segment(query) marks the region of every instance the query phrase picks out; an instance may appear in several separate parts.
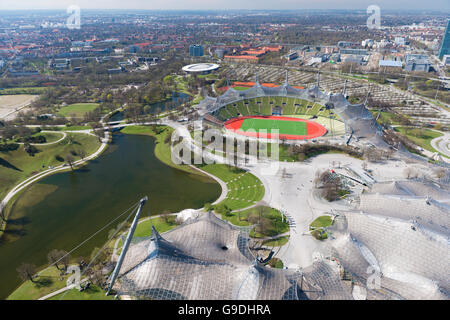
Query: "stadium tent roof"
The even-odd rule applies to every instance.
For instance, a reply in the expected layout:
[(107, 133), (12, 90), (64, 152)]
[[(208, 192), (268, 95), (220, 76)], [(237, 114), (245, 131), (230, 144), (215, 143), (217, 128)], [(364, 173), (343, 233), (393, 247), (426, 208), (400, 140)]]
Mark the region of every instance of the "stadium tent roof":
[(170, 231), (163, 237), (153, 228), (153, 237), (136, 239), (127, 252), (116, 283), (115, 288), (119, 294), (156, 299), (253, 299), (297, 299), (297, 279), (300, 275), (294, 270), (284, 270), (267, 268), (261, 265), (253, 256), (248, 248), (248, 233), (221, 220), (212, 213), (204, 213), (197, 218), (188, 220), (178, 227)]
[(369, 276), (367, 272), (369, 265), (380, 272), (382, 290), (368, 290), (367, 298), (396, 299), (449, 299), (450, 281), (448, 277), (450, 247), (449, 228), (450, 205), (433, 199), (429, 195), (442, 198), (447, 191), (432, 183), (415, 180), (379, 183), (374, 184), (368, 192), (361, 195), (360, 202), (353, 211), (341, 212), (334, 226), (330, 228), (332, 255), (337, 258), (346, 271), (350, 272), (355, 279), (365, 284)]

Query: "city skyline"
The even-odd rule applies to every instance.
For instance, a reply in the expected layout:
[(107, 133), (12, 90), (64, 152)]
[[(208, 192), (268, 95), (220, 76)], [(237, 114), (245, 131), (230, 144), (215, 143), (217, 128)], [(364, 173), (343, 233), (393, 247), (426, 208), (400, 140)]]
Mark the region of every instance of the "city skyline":
[(247, 10), (259, 9), (260, 10), (288, 10), (311, 9), (350, 9), (363, 10), (370, 5), (377, 5), (383, 10), (435, 10), (446, 11), (450, 10), (450, 4), (445, 0), (435, 0), (426, 4), (422, 1), (413, 0), (415, 1), (402, 0), (393, 2), (386, 0), (380, 0), (375, 2), (371, 0), (357, 1), (359, 0), (349, 0), (341, 1), (321, 0), (312, 2), (304, 0), (295, 1), (291, 0), (283, 0), (276, 2), (266, 0), (249, 2), (243, 2), (235, 0), (228, 1), (226, 9), (221, 1), (192, 0), (187, 5), (186, 2), (181, 0), (175, 0), (151, 2), (140, 0), (132, 0), (125, 2), (114, 0), (109, 1), (103, 0), (90, 1), (84, 0), (75, 1), (71, 0), (54, 1), (54, 0), (35, 1), (29, 0), (16, 1), (12, 0), (3, 0), (0, 6), (0, 10), (33, 10), (64, 9), (71, 5), (77, 5), (85, 9), (120, 9), (124, 10), (131, 9), (153, 10), (232, 10), (236, 9)]

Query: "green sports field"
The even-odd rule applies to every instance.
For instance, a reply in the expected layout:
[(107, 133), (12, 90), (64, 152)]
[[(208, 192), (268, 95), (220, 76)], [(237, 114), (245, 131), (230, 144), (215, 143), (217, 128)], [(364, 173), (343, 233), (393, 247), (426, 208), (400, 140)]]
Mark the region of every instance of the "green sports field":
[(74, 116), (77, 117), (83, 117), (86, 113), (94, 111), (100, 105), (97, 103), (75, 103), (77, 104), (73, 104), (62, 107), (57, 113), (60, 115), (68, 117)]
[(240, 130), (245, 132), (251, 129), (257, 131), (266, 129), (269, 134), (273, 129), (279, 129), (279, 134), (292, 135), (307, 135), (307, 126), (306, 122), (298, 121), (293, 121), (270, 119), (248, 118), (243, 121)]

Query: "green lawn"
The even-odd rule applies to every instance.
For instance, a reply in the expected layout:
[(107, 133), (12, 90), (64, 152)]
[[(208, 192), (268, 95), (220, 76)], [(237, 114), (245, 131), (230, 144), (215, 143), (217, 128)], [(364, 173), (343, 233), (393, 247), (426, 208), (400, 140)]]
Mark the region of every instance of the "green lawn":
[(262, 244), (268, 247), (277, 247), (285, 245), (289, 240), (289, 236), (281, 236), (283, 237), (275, 238), (277, 239), (263, 241), (263, 243)]
[(11, 294), (7, 299), (10, 300), (36, 300), (50, 293), (65, 287), (68, 275), (64, 275), (61, 282), (60, 279), (60, 271), (55, 268), (57, 267), (51, 267), (44, 271), (40, 276), (35, 279), (33, 284), (30, 280), (26, 281)]
[(272, 129), (279, 129), (279, 134), (296, 135), (307, 135), (307, 123), (300, 121), (291, 121), (271, 119), (248, 118), (243, 121), (240, 130), (245, 132), (249, 130), (253, 130), (257, 132), (261, 130), (267, 130), (268, 134)]
[(172, 229), (176, 227), (177, 225), (175, 222), (175, 216), (171, 216), (169, 222), (167, 223), (160, 217), (153, 218), (148, 220), (143, 221), (139, 223), (135, 230), (134, 237), (147, 237), (152, 235), (152, 229), (151, 225), (153, 224), (156, 229), (159, 233), (163, 233)]
[(71, 116), (79, 117), (83, 117), (86, 113), (94, 111), (100, 105), (97, 103), (75, 103), (77, 104), (73, 104), (66, 106), (62, 107), (57, 113), (59, 115), (67, 117), (73, 117)]
[(395, 130), (405, 136), (413, 142), (419, 146), (431, 152), (437, 152), (431, 145), (431, 140), (438, 137), (442, 136), (443, 134), (432, 130), (421, 128), (396, 127), (395, 126)]
[(45, 136), (46, 140), (46, 143), (51, 143), (60, 140), (63, 136), (63, 134), (62, 133), (52, 132), (42, 132), (34, 134), (34, 136), (41, 136), (39, 135)]
[(277, 258), (273, 258), (269, 261), (268, 265), (273, 268), (281, 269), (285, 266), (284, 265), (281, 259)]
[[(269, 222), (263, 230), (253, 229), (250, 233), (250, 237), (255, 238), (275, 237), (281, 234), (285, 233), (289, 231), (289, 225), (285, 218), (283, 222), (283, 220), (281, 212), (273, 208), (268, 207), (264, 207), (263, 215)], [(255, 214), (259, 214), (259, 207), (249, 209), (247, 215)]]
[(92, 126), (67, 126), (65, 127), (59, 127), (61, 131), (74, 131), (87, 130), (92, 129)]
[(400, 124), (404, 121), (405, 121), (409, 120), (407, 116), (394, 113), (390, 112), (384, 111), (379, 112), (379, 110), (371, 110), (372, 116), (375, 118), (380, 114), (378, 118), (377, 122), (381, 124), (395, 125), (399, 125)]
[[(63, 134), (58, 132), (38, 132), (34, 134), (33, 133), (32, 137), (44, 136), (46, 138), (46, 142), (44, 143), (51, 143), (60, 140), (63, 136)], [(20, 139), (16, 139), (12, 142), (20, 142)], [(32, 143), (34, 142), (29, 142)]]
[(0, 95), (6, 95), (25, 94), (41, 94), (45, 92), (49, 88), (45, 87), (20, 87), (18, 88), (5, 88), (1, 90), (0, 91)]
[(45, 127), (41, 127), (42, 130), (57, 131), (74, 131), (87, 130), (92, 129), (92, 126), (86, 125), (87, 126), (81, 125), (75, 125), (73, 126), (67, 126), (59, 127), (53, 126)]
[(207, 165), (199, 166), (199, 168), (217, 177), (226, 183), (229, 191), (225, 200), (217, 205), (225, 205), (232, 210), (242, 209), (250, 206), (256, 203), (262, 199), (265, 193), (264, 186), (258, 178), (250, 173), (240, 169), (222, 164), (211, 164)]
[(321, 228), (330, 226), (332, 223), (332, 219), (330, 216), (326, 215), (316, 218), (310, 225), (310, 227), (315, 228)]
[(232, 88), (239, 91), (243, 91), (249, 89), (249, 87), (238, 86), (236, 86), (234, 87)]
[(331, 216), (326, 215), (316, 218), (310, 225), (310, 232), (312, 236), (318, 240), (324, 240), (328, 238), (327, 232), (322, 228), (325, 228), (331, 225), (332, 225), (332, 220)]
[[(238, 226), (249, 226), (255, 223), (249, 220), (249, 218), (252, 214), (254, 217), (260, 214), (265, 218), (267, 223), (261, 234), (261, 232), (254, 229), (250, 231), (250, 237), (256, 238), (267, 237), (274, 237), (281, 234), (285, 233), (289, 231), (289, 226), (287, 222), (283, 220), (281, 212), (273, 208), (265, 206), (259, 206), (240, 211), (236, 211), (226, 214), (221, 214), (221, 219), (228, 221), (232, 224)], [(279, 240), (280, 246), (286, 243), (288, 239), (283, 240), (280, 236)]]
[[(8, 191), (21, 181), (41, 171), (47, 170), (49, 166), (57, 166), (63, 164), (64, 160), (62, 162), (57, 160), (56, 157), (58, 155), (63, 158), (72, 151), (84, 150), (87, 156), (93, 153), (100, 147), (100, 144), (95, 136), (79, 133), (68, 133), (68, 137), (72, 137), (73, 141), (71, 144), (68, 138), (67, 138), (56, 144), (35, 147), (40, 151), (31, 157), (24, 149), (23, 145), (19, 146), (18, 150), (6, 152), (0, 152), (0, 198), (4, 197)], [(74, 159), (77, 160), (81, 158), (75, 154)]]
[[(67, 286), (67, 280), (69, 275), (65, 274), (61, 279), (60, 272), (56, 267), (50, 267), (36, 278), (34, 283), (30, 281), (26, 281), (13, 292), (6, 300), (36, 300), (44, 296), (63, 288)], [(91, 284), (90, 288), (81, 292), (77, 289), (72, 289), (50, 298), (49, 300), (113, 300), (115, 296), (105, 296), (105, 292), (99, 287)]]
[(99, 287), (91, 284), (89, 288), (81, 292), (77, 289), (72, 289), (57, 295), (47, 300), (114, 300), (114, 295), (105, 296), (106, 292)]

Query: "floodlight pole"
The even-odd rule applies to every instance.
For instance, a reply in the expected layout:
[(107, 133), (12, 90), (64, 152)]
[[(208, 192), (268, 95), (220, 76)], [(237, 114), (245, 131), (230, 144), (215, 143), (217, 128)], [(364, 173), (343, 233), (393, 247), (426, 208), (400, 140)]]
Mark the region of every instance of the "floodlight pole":
[(127, 237), (118, 261), (113, 272), (111, 277), (111, 281), (107, 290), (106, 295), (110, 295), (109, 294), (114, 284), (119, 272), (127, 251), (134, 233), (143, 207), (146, 202), (149, 198), (146, 196), (140, 200), (140, 204), (138, 209), (131, 226)]
[(437, 100), (439, 90), (440, 84), (440, 82), (439, 82), (436, 92), (434, 99), (435, 100)]
[(368, 100), (370, 96), (371, 92), (370, 93), (370, 88), (366, 96), (364, 103), (365, 106), (367, 106)]

